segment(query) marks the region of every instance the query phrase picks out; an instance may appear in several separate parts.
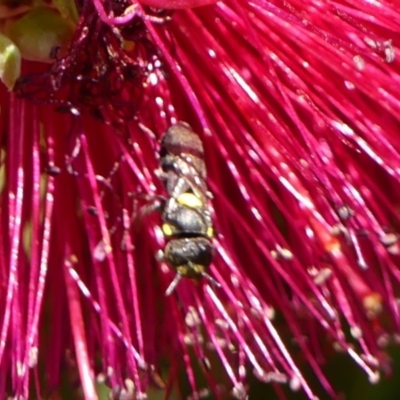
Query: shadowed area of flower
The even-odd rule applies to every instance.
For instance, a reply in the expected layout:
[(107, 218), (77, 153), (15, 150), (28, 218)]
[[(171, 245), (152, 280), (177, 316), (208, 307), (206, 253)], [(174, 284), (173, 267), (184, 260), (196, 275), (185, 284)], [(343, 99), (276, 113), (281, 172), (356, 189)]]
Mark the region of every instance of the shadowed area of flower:
[[(19, 400), (57, 393), (63, 379), (87, 400), (97, 399), (96, 382), (106, 382), (114, 399), (143, 399), (151, 385), (184, 399), (247, 397), (249, 374), (274, 385), (278, 398), (285, 398), (280, 385), (303, 391), (308, 399), (316, 399), (315, 390), (303, 376), (302, 369), (307, 363), (330, 398), (338, 397), (322, 370), (332, 350), (346, 353), (375, 383), (392, 368), (384, 347), (399, 340), (400, 326), (398, 299), (399, 288), (400, 122), (398, 42), (400, 38), (400, 15), (393, 1), (228, 1), (191, 9), (197, 2), (179, 2), (180, 10), (157, 1), (142, 5), (124, 0), (81, 0), (71, 12), (62, 1), (39, 4), (76, 27), (69, 46), (60, 34), (51, 51), (51, 65), (25, 60), (13, 93), (1, 87), (0, 252), (0, 392)], [(213, 261), (208, 272), (221, 287), (203, 280), (182, 279), (171, 297), (164, 295), (176, 272), (154, 255), (165, 246), (159, 211), (149, 212), (166, 193), (159, 174), (159, 138), (176, 121), (187, 121), (203, 142), (215, 232)], [(24, 1), (22, 12), (4, 15), (7, 27), (37, 5)], [(177, 384), (183, 370), (186, 374), (186, 384)]]

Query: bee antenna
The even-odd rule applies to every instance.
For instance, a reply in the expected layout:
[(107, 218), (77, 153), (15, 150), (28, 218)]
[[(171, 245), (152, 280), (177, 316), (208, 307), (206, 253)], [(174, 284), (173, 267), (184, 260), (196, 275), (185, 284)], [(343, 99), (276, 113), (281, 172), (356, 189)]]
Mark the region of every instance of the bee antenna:
[(201, 275), (212, 284), (218, 287), (221, 287), (221, 284), (215, 280), (215, 279), (205, 272), (202, 272)]
[(177, 273), (174, 278), (173, 280), (170, 284), (165, 293), (165, 296), (169, 296), (176, 288), (182, 278), (182, 275), (178, 273)]

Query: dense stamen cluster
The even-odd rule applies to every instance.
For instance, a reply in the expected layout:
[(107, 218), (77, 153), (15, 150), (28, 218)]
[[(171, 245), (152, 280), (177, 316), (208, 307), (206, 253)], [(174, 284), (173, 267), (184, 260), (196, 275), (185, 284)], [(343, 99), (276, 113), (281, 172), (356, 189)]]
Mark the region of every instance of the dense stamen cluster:
[[(246, 399), (249, 373), (263, 381), (288, 385), (293, 390), (302, 389), (310, 400), (317, 397), (301, 372), (304, 361), (310, 365), (324, 390), (333, 398), (337, 395), (322, 370), (326, 347), (345, 352), (363, 369), (373, 384), (389, 366), (383, 347), (398, 340), (400, 322), (397, 296), (400, 290), (399, 258), (400, 148), (397, 131), (400, 122), (398, 42), (400, 38), (400, 14), (390, 2), (253, 1), (222, 2), (202, 8), (160, 12), (126, 1), (79, 1), (80, 18), (69, 50), (42, 73), (31, 73), (33, 65), (27, 63), (14, 95), (1, 90), (1, 157), (0, 260), (0, 313), (0, 391), (18, 399), (27, 399), (33, 377), (39, 394), (59, 389), (62, 379), (75, 380), (62, 371), (78, 371), (85, 399), (97, 399), (96, 384), (105, 383), (115, 399), (144, 399), (152, 386), (191, 400), (203, 397)], [(145, 216), (148, 204), (166, 195), (158, 171), (159, 137), (177, 121), (187, 121), (203, 142), (215, 237), (212, 242), (216, 252), (208, 271), (221, 287), (184, 278), (170, 297), (163, 295), (176, 273), (154, 255), (165, 246), (159, 212)], [(186, 372), (187, 385), (175, 384), (182, 370)], [(167, 361), (167, 372), (160, 367)]]
[[(148, 35), (142, 20), (137, 16), (126, 26), (121, 29), (117, 29), (103, 23), (94, 11), (93, 5), (89, 2), (84, 2), (81, 11), (81, 18), (76, 28), (75, 34), (69, 50), (65, 55), (60, 55), (55, 47), (53, 56), (54, 62), (50, 68), (43, 72), (23, 75), (16, 84), (15, 92), (18, 96), (41, 102), (58, 105), (61, 110), (70, 110), (76, 114), (87, 110), (108, 124), (119, 125), (133, 118), (142, 99), (144, 89), (150, 71), (148, 70), (149, 62), (157, 64), (157, 52)], [(123, 6), (119, 4), (114, 8), (118, 9)], [(165, 17), (161, 15), (160, 20)]]

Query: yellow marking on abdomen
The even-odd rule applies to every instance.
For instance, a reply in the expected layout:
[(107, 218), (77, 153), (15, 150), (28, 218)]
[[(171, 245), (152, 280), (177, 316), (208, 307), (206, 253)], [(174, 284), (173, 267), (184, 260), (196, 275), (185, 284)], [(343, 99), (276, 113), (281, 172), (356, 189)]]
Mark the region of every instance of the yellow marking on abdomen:
[(165, 222), (162, 226), (162, 230), (165, 236), (168, 236), (166, 237), (172, 236), (173, 232), (173, 228), (170, 224), (166, 223)]
[(196, 196), (192, 193), (181, 193), (177, 198), (177, 200), (178, 204), (191, 208), (200, 208), (204, 206), (203, 202)]

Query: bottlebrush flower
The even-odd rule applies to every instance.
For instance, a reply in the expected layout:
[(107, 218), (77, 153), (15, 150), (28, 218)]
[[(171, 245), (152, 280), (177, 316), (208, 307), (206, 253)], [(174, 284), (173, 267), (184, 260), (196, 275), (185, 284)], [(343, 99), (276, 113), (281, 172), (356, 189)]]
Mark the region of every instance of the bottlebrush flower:
[[(293, 390), (302, 389), (310, 400), (316, 396), (301, 372), (307, 362), (330, 397), (336, 396), (322, 369), (328, 347), (346, 352), (375, 383), (389, 367), (383, 346), (398, 339), (400, 324), (398, 303), (399, 281), (400, 142), (398, 132), (400, 118), (398, 45), (400, 37), (400, 15), (394, 1), (224, 1), (193, 9), (208, 2), (184, 1), (178, 2), (111, 0), (81, 0), (73, 7), (70, 2), (2, 2), (1, 77), (13, 93), (1, 87), (1, 114), (0, 303), (0, 391), (15, 399), (41, 398), (57, 391), (63, 382), (77, 384), (86, 400), (97, 399), (95, 381), (104, 380), (116, 399), (144, 399), (149, 386), (160, 386), (168, 397), (175, 390), (181, 398), (246, 398), (248, 373), (266, 382), (288, 384)], [(216, 236), (214, 242), (216, 253), (209, 271), (221, 286), (183, 279), (171, 297), (164, 294), (175, 272), (154, 257), (164, 245), (159, 212), (145, 212), (166, 192), (158, 176), (158, 139), (175, 121), (187, 121), (203, 140)], [(174, 385), (180, 372), (186, 371), (189, 390)], [(49, 22), (42, 32), (38, 20)], [(168, 375), (162, 369), (163, 361), (168, 363)]]

